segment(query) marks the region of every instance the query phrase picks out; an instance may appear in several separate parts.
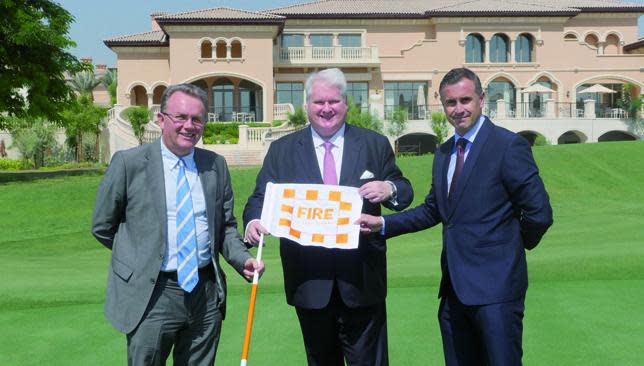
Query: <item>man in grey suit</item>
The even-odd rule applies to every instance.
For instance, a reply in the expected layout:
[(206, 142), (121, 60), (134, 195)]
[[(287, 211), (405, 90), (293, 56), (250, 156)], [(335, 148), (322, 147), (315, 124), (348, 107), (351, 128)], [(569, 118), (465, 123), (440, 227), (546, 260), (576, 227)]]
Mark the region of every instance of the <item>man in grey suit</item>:
[(128, 365), (164, 365), (172, 349), (174, 365), (213, 365), (223, 319), (225, 315), (226, 278), (219, 264), (219, 254), (249, 281), (255, 269), (263, 272), (264, 266), (251, 256), (238, 233), (236, 220), (233, 214), (233, 196), (230, 175), (224, 158), (212, 152), (194, 147), (203, 134), (207, 101), (206, 93), (192, 84), (171, 85), (163, 95), (157, 119), (162, 131), (162, 138), (153, 143), (118, 152), (114, 156), (98, 190), (93, 218), (92, 234), (112, 252), (106, 295), (105, 314), (115, 328), (127, 335)]

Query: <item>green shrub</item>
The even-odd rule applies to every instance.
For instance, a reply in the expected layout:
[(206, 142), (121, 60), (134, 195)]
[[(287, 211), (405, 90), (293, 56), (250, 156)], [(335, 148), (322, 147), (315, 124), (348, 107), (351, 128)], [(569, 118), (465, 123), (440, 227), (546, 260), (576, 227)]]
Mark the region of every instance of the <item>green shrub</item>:
[(302, 126), (306, 124), (307, 122), (307, 117), (306, 113), (302, 107), (297, 107), (293, 113), (290, 112), (287, 114), (289, 123), (292, 126)]
[(383, 125), (382, 121), (376, 116), (371, 115), (368, 111), (362, 111), (358, 106), (354, 104), (351, 98), (349, 98), (349, 107), (346, 116), (346, 123), (365, 128), (371, 129), (379, 133), (382, 133)]
[(286, 122), (288, 121), (282, 120), (274, 120), (272, 123), (272, 127), (277, 127), (281, 126)]
[(0, 170), (7, 171), (16, 171), (21, 170), (28, 169), (34, 164), (30, 161), (20, 160), (9, 159), (5, 158), (0, 158)]
[(447, 118), (445, 113), (441, 111), (442, 112), (431, 112), (431, 126), (432, 130), (436, 136), (437, 140), (437, 147), (442, 144), (447, 136), (449, 130), (448, 127)]
[(542, 146), (551, 145), (551, 143), (542, 135), (537, 135), (537, 136), (534, 141), (533, 146)]
[(151, 120), (150, 111), (147, 107), (143, 106), (133, 106), (126, 109), (124, 113), (125, 117), (131, 125), (134, 133), (138, 140), (140, 145), (143, 144), (143, 138), (145, 131), (145, 125)]

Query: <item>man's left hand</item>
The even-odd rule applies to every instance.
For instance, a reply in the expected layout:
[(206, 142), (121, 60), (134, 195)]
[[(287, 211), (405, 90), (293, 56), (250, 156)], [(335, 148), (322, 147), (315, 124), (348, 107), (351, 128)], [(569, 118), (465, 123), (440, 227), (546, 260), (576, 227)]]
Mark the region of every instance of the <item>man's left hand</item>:
[(248, 279), (248, 280), (252, 280), (254, 273), (255, 270), (257, 270), (261, 276), (265, 269), (263, 261), (259, 261), (259, 262), (254, 258), (250, 258), (245, 262), (243, 272), (244, 277)]
[(366, 199), (367, 199), (372, 203), (378, 203), (387, 201), (391, 199), (393, 193), (392, 188), (390, 184), (384, 181), (373, 181), (366, 183), (359, 188), (359, 194)]

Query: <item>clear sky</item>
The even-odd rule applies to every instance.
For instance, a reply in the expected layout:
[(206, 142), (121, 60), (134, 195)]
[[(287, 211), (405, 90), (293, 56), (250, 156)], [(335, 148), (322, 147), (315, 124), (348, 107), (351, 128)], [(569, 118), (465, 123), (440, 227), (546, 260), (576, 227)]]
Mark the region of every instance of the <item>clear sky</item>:
[[(111, 0), (103, 2), (83, 0), (55, 0), (71, 13), (76, 19), (70, 30), (70, 36), (78, 45), (72, 52), (77, 57), (91, 57), (95, 64), (106, 64), (111, 67), (116, 66), (116, 55), (103, 44), (103, 40), (117, 36), (149, 31), (151, 30), (149, 14), (156, 11), (178, 12), (210, 8), (222, 6), (247, 10), (262, 10), (294, 4), (307, 2), (311, 0)], [(639, 17), (639, 33), (640, 37), (644, 36), (644, 16)], [(630, 0), (631, 2), (644, 3), (644, 0)]]

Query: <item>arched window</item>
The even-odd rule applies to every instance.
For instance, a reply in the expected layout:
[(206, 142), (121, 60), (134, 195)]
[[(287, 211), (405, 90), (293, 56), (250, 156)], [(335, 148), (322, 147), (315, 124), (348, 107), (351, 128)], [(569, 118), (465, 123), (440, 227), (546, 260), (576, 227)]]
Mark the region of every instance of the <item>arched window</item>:
[(569, 33), (564, 36), (564, 40), (569, 41), (576, 41), (577, 39), (577, 35), (573, 33)]
[(504, 63), (508, 62), (509, 46), (509, 41), (506, 35), (500, 34), (496, 34), (491, 38), (490, 45), (490, 62)]
[(618, 36), (614, 34), (611, 34), (606, 37), (606, 40), (604, 50), (604, 54), (611, 54), (615, 55), (620, 53), (619, 47), (620, 41)]
[(514, 85), (511, 82), (504, 78), (498, 78), (489, 83), (486, 89), (486, 95), (487, 99), (486, 103), (488, 111), (488, 114), (496, 114), (497, 106), (497, 100), (503, 100), (505, 105), (505, 111), (508, 116), (514, 116), (515, 112), (516, 94)]
[(533, 62), (533, 54), (534, 44), (532, 36), (528, 34), (520, 34), (516, 40), (515, 57), (515, 62)]
[(482, 36), (478, 34), (470, 34), (466, 37), (465, 52), (465, 61), (468, 63), (480, 63), (484, 62), (485, 48), (484, 44), (484, 40)]
[(207, 41), (202, 42), (201, 47), (201, 58), (212, 58), (212, 44), (210, 41), (206, 40)]
[(598, 42), (599, 42), (597, 37), (595, 34), (589, 33), (591, 34), (587, 34), (584, 40), (585, 43), (593, 48), (597, 48), (598, 46)]
[(227, 58), (227, 45), (225, 41), (223, 40), (219, 40), (216, 44), (216, 58), (220, 59), (224, 59)]
[(160, 104), (162, 95), (165, 91), (168, 88), (164, 85), (159, 85), (153, 89), (153, 104), (157, 105)]
[(242, 58), (242, 46), (240, 41), (238, 40), (233, 40), (231, 44), (231, 58)]

